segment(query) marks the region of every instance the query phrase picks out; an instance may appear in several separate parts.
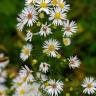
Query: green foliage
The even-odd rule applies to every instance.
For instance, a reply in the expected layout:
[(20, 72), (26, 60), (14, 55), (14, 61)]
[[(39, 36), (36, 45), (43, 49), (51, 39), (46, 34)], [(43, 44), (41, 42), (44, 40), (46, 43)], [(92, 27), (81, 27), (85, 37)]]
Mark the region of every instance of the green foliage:
[[(78, 33), (73, 37), (72, 38), (72, 45), (68, 47), (65, 48), (65, 47), (62, 48), (63, 52), (61, 52), (64, 56), (68, 57), (71, 55), (78, 55), (80, 58), (82, 62), (82, 67), (80, 70), (81, 73), (84, 73), (84, 77), (85, 75), (89, 76), (91, 75), (96, 76), (96, 55), (95, 57), (96, 51), (96, 1), (94, 0), (67, 0), (71, 6), (71, 10), (68, 14), (68, 17), (71, 21), (72, 19), (75, 20), (78, 24)], [(18, 69), (21, 65), (19, 58), (20, 49), (24, 43), (22, 39), (24, 34), (22, 33), (18, 34), (17, 29), (16, 31), (16, 26), (17, 20), (16, 22), (17, 14), (21, 11), (24, 6), (24, 1), (22, 0), (0, 0), (0, 51), (5, 51), (10, 58), (11, 62), (10, 67), (15, 68), (13, 67), (18, 67)], [(50, 64), (54, 63), (52, 66), (53, 69), (50, 72), (52, 78), (59, 78), (63, 80), (64, 81), (67, 76), (70, 80), (70, 82), (67, 84), (71, 85), (69, 83), (76, 83), (74, 79), (73, 81), (72, 78), (76, 78), (77, 75), (79, 75), (79, 74), (75, 75), (74, 76), (75, 72), (68, 72), (68, 69), (64, 70), (64, 63), (66, 67), (67, 65), (61, 60), (59, 64), (59, 60), (56, 59), (56, 60), (52, 58), (52, 60), (50, 57), (46, 57), (45, 54), (41, 56), (41, 51), (40, 44), (42, 47), (42, 43), (44, 40), (44, 38), (40, 38), (39, 36), (35, 37), (34, 37), (32, 42), (34, 47), (34, 49), (32, 52), (32, 58), (30, 60), (31, 63), (33, 58), (34, 59), (38, 60), (38, 65), (43, 59), (46, 63), (46, 61)], [(58, 33), (53, 37), (55, 38), (59, 40), (60, 40), (61, 34), (63, 33), (59, 33), (60, 28), (57, 29), (53, 29)], [(73, 95), (70, 96), (78, 96), (78, 92), (77, 94), (76, 91), (77, 89), (74, 89), (75, 91), (70, 93), (69, 89), (64, 92), (66, 93), (68, 92)], [(76, 86), (78, 89), (78, 86), (80, 82), (77, 81), (77, 86)], [(33, 69), (36, 71), (35, 67), (34, 67), (35, 65), (30, 66), (35, 68)], [(52, 71), (57, 72), (53, 74), (54, 73)], [(33, 54), (36, 54), (34, 57)], [(38, 31), (38, 27), (37, 30), (35, 31)], [(59, 75), (60, 73), (61, 75), (61, 76)], [(72, 85), (73, 87), (75, 86), (73, 85)], [(69, 86), (65, 87), (66, 88)], [(82, 91), (79, 93), (80, 94)], [(27, 61), (26, 63), (28, 63)], [(55, 69), (54, 67), (55, 65)], [(58, 75), (55, 75), (56, 74)]]

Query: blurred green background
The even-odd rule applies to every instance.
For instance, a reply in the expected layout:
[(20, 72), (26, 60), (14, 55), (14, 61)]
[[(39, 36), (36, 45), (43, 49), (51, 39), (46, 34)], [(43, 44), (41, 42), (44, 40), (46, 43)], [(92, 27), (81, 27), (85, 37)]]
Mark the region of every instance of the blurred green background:
[[(68, 14), (68, 18), (71, 20), (75, 20), (77, 22), (78, 26), (78, 33), (74, 36), (73, 36), (72, 40), (73, 43), (70, 48), (69, 46), (67, 50), (66, 48), (66, 52), (70, 52), (70, 54), (77, 54), (80, 59), (81, 59), (82, 63), (80, 71), (84, 72), (86, 76), (96, 76), (96, 0), (66, 0), (71, 6), (71, 10)], [(0, 0), (0, 51), (4, 51), (10, 58), (11, 61), (9, 67), (15, 67), (19, 65), (19, 55), (21, 46), (23, 41), (22, 38), (24, 37), (20, 36), (23, 34), (18, 33), (16, 30), (16, 26), (17, 22), (16, 20), (18, 13), (22, 12), (21, 11), (24, 7), (24, 0)]]

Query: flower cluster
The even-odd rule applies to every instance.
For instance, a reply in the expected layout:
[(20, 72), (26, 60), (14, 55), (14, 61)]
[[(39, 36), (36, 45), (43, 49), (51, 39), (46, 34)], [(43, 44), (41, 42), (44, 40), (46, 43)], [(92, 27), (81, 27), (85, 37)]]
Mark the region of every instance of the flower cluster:
[(0, 96), (8, 96), (6, 95), (7, 87), (3, 84), (6, 82), (7, 74), (7, 70), (6, 72), (5, 68), (9, 62), (9, 58), (5, 56), (4, 57), (4, 53), (0, 53)]
[[(33, 39), (36, 35), (37, 36), (40, 38), (44, 38), (42, 45), (36, 47), (41, 47), (42, 50), (40, 55), (42, 56), (42, 54), (46, 57), (48, 57), (52, 59), (63, 59), (64, 63), (65, 61), (70, 69), (74, 69), (80, 67), (80, 61), (77, 56), (70, 56), (69, 58), (65, 59), (64, 58), (61, 52), (62, 52), (62, 47), (67, 46), (69, 46), (72, 42), (71, 43), (71, 38), (77, 31), (77, 24), (73, 21), (68, 20), (67, 15), (70, 9), (70, 5), (65, 2), (67, 1), (63, 0), (25, 0), (25, 6), (21, 13), (18, 16), (17, 20), (18, 22), (17, 27), (18, 31), (23, 32), (23, 31), (27, 32), (25, 39), (25, 43), (26, 42), (28, 43), (24, 45), (21, 51), (20, 56), (21, 60), (25, 62), (25, 61), (29, 59), (31, 55), (33, 56), (35, 52), (32, 52), (36, 50), (35, 49)], [(14, 84), (12, 88), (14, 88), (15, 91), (14, 96), (42, 96), (46, 93), (49, 96), (49, 95), (54, 96), (58, 96), (63, 90), (64, 84), (63, 82), (59, 80), (52, 79), (45, 73), (48, 73), (50, 68), (51, 68), (51, 64), (45, 63), (48, 61), (44, 61), (44, 58), (40, 61), (39, 66), (39, 70), (38, 72), (34, 72), (27, 67), (28, 66), (23, 67), (19, 74), (13, 81)], [(86, 78), (83, 83), (82, 85), (85, 89), (84, 88), (84, 93), (88, 93), (90, 96), (90, 94), (95, 92), (96, 88), (95, 80), (92, 78)], [(59, 34), (59, 31), (58, 33), (56, 32), (59, 27), (60, 34), (62, 34), (62, 36), (58, 38), (55, 38), (55, 33)]]
[(62, 82), (58, 80), (59, 81), (51, 80), (48, 81), (48, 77), (44, 74), (42, 72), (46, 73), (48, 71), (49, 67), (49, 65), (45, 63), (41, 63), (40, 66), (40, 68), (38, 68), (42, 71), (36, 73), (34, 77), (34, 75), (32, 70), (31, 70), (25, 65), (26, 66), (22, 68), (22, 71), (21, 69), (17, 77), (13, 80), (13, 84), (12, 89), (16, 90), (15, 91), (14, 95), (12, 96), (42, 96), (43, 93), (42, 92), (44, 91), (53, 96), (55, 94), (57, 96), (60, 91), (63, 91), (63, 84)]
[[(42, 48), (44, 53), (51, 57), (55, 57), (59, 54), (58, 52), (62, 46), (61, 47), (61, 43), (62, 43), (66, 46), (70, 45), (71, 44), (71, 40), (70, 38), (73, 34), (77, 32), (77, 26), (75, 22), (76, 21), (69, 21), (67, 18), (67, 13), (70, 9), (70, 5), (68, 4), (63, 0), (26, 0), (25, 4), (25, 8), (22, 11), (18, 16), (17, 21), (18, 19), (17, 29), (20, 31), (24, 31), (24, 28), (26, 25), (27, 29), (27, 33), (25, 38), (25, 42), (26, 41), (32, 42), (32, 39), (34, 35), (37, 35), (42, 36), (46, 38), (55, 34), (55, 32), (53, 32), (54, 27), (58, 27), (58, 25), (61, 29), (62, 27), (61, 32), (63, 32), (62, 37), (62, 42), (60, 43), (61, 42), (53, 38), (50, 38), (43, 42)], [(28, 44), (24, 46), (20, 55), (20, 58), (25, 61), (26, 60), (27, 60), (30, 55), (32, 50), (32, 45), (30, 44)], [(39, 28), (39, 32), (34, 32), (34, 30), (30, 30), (35, 26), (37, 26)], [(44, 19), (45, 15), (49, 17), (46, 20)]]

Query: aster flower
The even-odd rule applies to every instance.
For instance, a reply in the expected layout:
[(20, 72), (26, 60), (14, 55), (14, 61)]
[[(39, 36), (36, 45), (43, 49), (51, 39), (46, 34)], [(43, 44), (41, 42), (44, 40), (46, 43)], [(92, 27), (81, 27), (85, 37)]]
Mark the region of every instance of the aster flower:
[(58, 7), (59, 7), (65, 11), (68, 12), (70, 9), (70, 5), (66, 4), (66, 1), (64, 0), (58, 0)]
[(41, 88), (39, 87), (41, 87), (39, 83), (37, 83), (35, 82), (31, 84), (31, 86), (30, 91), (28, 96), (42, 96), (42, 94), (39, 89)]
[(20, 86), (24, 83), (26, 83), (31, 82), (31, 83), (35, 81), (35, 80), (32, 74), (33, 71), (31, 70), (25, 65), (26, 66), (21, 68), (23, 69), (21, 69), (18, 76), (14, 79), (13, 80), (14, 85), (11, 87), (16, 88)]
[(82, 92), (87, 93), (90, 95), (90, 94), (94, 94), (96, 91), (96, 82), (93, 77), (86, 77), (83, 82), (82, 86), (84, 89), (85, 90)]
[(14, 96), (27, 96), (29, 92), (31, 85), (26, 83), (23, 83), (21, 86), (17, 87), (15, 92)]
[(33, 82), (34, 80), (34, 78), (32, 74), (33, 71), (31, 70), (26, 66), (21, 69), (23, 70), (20, 70), (19, 74), (20, 78), (21, 78), (25, 81), (29, 82)]
[(47, 81), (48, 79), (47, 75), (44, 74), (40, 72), (38, 72), (36, 73), (37, 79), (41, 80), (41, 82)]
[(44, 62), (45, 63), (42, 62), (39, 67), (39, 70), (45, 73), (48, 72), (50, 65)]
[(51, 30), (52, 29), (48, 27), (51, 25), (47, 25), (47, 22), (44, 26), (43, 24), (41, 28), (39, 33), (42, 37), (44, 35), (45, 38), (47, 35), (52, 34)]
[(80, 62), (78, 58), (76, 57), (78, 56), (72, 57), (74, 56), (71, 57), (68, 59), (69, 63), (69, 67), (75, 69), (73, 68), (78, 68), (80, 66)]
[(25, 7), (21, 14), (20, 13), (18, 19), (17, 17), (18, 22), (17, 27), (18, 30), (22, 31), (25, 24), (27, 24), (27, 26), (31, 27), (29, 26), (33, 26), (33, 23), (35, 23), (37, 19), (37, 14), (33, 6), (28, 6), (26, 7)]
[(71, 42), (70, 38), (63, 38), (63, 42), (65, 46), (69, 46), (71, 43)]
[(62, 90), (63, 92), (63, 88), (64, 84), (60, 81), (59, 80), (57, 81), (53, 80), (49, 80), (48, 83), (48, 85), (46, 87), (46, 91), (47, 91), (49, 95), (55, 96), (59, 96), (57, 95), (61, 93)]
[(55, 9), (50, 11), (50, 15), (49, 20), (53, 20), (53, 22), (51, 22), (55, 25), (59, 25), (57, 26), (62, 25), (63, 25), (63, 21), (66, 20), (66, 14), (64, 10), (58, 7), (55, 7), (57, 8), (53, 8)]
[(65, 23), (64, 21), (64, 26), (63, 30), (64, 32), (63, 36), (65, 36), (69, 37), (73, 35), (73, 33), (76, 33), (77, 31), (77, 26), (75, 22), (74, 21), (70, 22), (69, 21), (68, 19)]
[(38, 10), (39, 8), (39, 12), (43, 12), (42, 11), (47, 13), (45, 14), (49, 14), (49, 10), (50, 12), (49, 7), (51, 3), (49, 2), (52, 0), (37, 0), (35, 5), (37, 8)]
[(57, 40), (51, 39), (47, 41), (46, 40), (43, 46), (44, 50), (42, 51), (52, 57), (56, 57), (57, 53), (57, 50), (61, 49), (60, 48), (60, 44)]
[(23, 61), (27, 60), (31, 53), (32, 47), (32, 45), (30, 44), (26, 44), (28, 45), (24, 45), (22, 51), (20, 55), (20, 57)]

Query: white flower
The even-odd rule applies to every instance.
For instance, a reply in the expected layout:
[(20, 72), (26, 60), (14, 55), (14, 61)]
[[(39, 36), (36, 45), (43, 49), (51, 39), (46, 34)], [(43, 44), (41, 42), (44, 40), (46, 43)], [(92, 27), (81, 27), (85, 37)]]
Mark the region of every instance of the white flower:
[(46, 75), (42, 73), (38, 72), (36, 73), (37, 79), (40, 79), (42, 83), (44, 81), (45, 81), (49, 80), (48, 79), (47, 75)]
[(20, 86), (24, 83), (28, 83), (31, 82), (31, 83), (35, 81), (35, 80), (32, 74), (33, 71), (32, 71), (26, 66), (21, 69), (23, 70), (20, 70), (19, 75), (14, 79), (13, 80), (13, 84), (14, 82), (13, 88), (16, 88)]
[(23, 61), (27, 60), (31, 53), (32, 47), (32, 45), (30, 44), (26, 44), (28, 45), (24, 45), (22, 51), (20, 55), (20, 57)]
[(4, 53), (0, 53), (0, 68), (5, 68), (9, 62), (9, 58), (5, 56), (4, 57)]
[(6, 92), (7, 90), (7, 88), (3, 85), (0, 84), (0, 96), (7, 96)]
[(42, 96), (40, 90), (39, 92), (40, 84), (35, 82), (31, 84), (32, 83), (27, 83), (25, 82), (23, 83), (19, 86), (15, 88), (15, 94), (12, 96)]
[(44, 26), (43, 24), (41, 28), (39, 33), (42, 37), (44, 35), (45, 38), (47, 35), (52, 34), (51, 30), (52, 29), (48, 27), (51, 25), (47, 25), (47, 22)]
[(59, 25), (57, 26), (62, 25), (63, 25), (63, 21), (66, 20), (66, 14), (64, 10), (58, 7), (57, 7), (55, 8), (53, 9), (55, 10), (51, 10), (51, 14), (50, 15), (49, 20), (53, 20), (53, 24), (55, 25)]
[(58, 6), (62, 9), (67, 12), (68, 11), (70, 10), (70, 5), (66, 4), (67, 3), (63, 0), (58, 0)]
[(38, 8), (36, 9), (39, 9), (39, 12), (43, 12), (42, 11), (47, 13), (48, 15), (49, 13), (49, 7), (51, 3), (49, 2), (52, 0), (37, 0), (36, 3), (36, 5), (34, 5)]
[(33, 82), (34, 80), (34, 78), (32, 74), (33, 71), (31, 70), (26, 66), (21, 69), (23, 70), (20, 70), (19, 75), (23, 80), (29, 82)]
[(27, 96), (31, 86), (29, 84), (25, 83), (22, 84), (22, 85), (16, 88), (16, 90), (15, 94), (18, 96)]
[(0, 83), (4, 83), (6, 81), (7, 73), (5, 70), (0, 69)]
[(71, 42), (70, 38), (63, 38), (63, 42), (65, 46), (69, 46), (71, 43)]
[(70, 22), (69, 21), (68, 19), (65, 23), (64, 21), (64, 29), (63, 27), (64, 34), (62, 35), (69, 37), (73, 35), (73, 33), (76, 33), (77, 31), (77, 26), (75, 22), (74, 21)]
[(26, 6), (33, 4), (37, 3), (36, 2), (36, 0), (25, 0), (25, 5), (28, 5)]
[(41, 87), (39, 83), (33, 82), (35, 83), (32, 83), (29, 94), (27, 95), (30, 96), (42, 96), (42, 95), (39, 89), (41, 88), (39, 87)]
[(76, 57), (78, 56), (72, 57), (74, 56), (71, 57), (68, 59), (69, 63), (69, 67), (75, 69), (73, 68), (78, 68), (80, 65), (80, 60)]
[(57, 50), (61, 49), (60, 48), (60, 43), (58, 41), (54, 39), (49, 39), (51, 40), (45, 41), (43, 48), (45, 49), (42, 51), (52, 57), (56, 57), (57, 53)]
[(39, 67), (39, 70), (45, 73), (48, 72), (50, 65), (44, 62), (45, 63), (42, 62)]
[(29, 41), (28, 40), (31, 42), (32, 41), (33, 33), (29, 31), (28, 31), (26, 36), (25, 41)]
[(17, 18), (18, 24), (17, 23), (17, 28), (19, 31), (23, 31), (24, 25), (26, 24), (26, 20), (25, 22), (22, 17), (24, 16), (20, 15), (19, 14), (19, 18)]
[(82, 92), (87, 93), (90, 94), (88, 95), (95, 93), (96, 89), (96, 82), (93, 77), (86, 77), (84, 80), (83, 84), (82, 85), (83, 89), (84, 87), (84, 91)]
[(37, 19), (37, 14), (33, 6), (28, 6), (26, 7), (25, 7), (21, 14), (20, 13), (18, 19), (17, 17), (18, 22), (17, 27), (18, 30), (22, 31), (25, 24), (27, 23), (27, 27), (28, 25), (29, 27), (34, 25), (32, 24), (35, 23)]
[(62, 90), (63, 92), (63, 87), (64, 85), (61, 81), (57, 80), (59, 81), (51, 80), (49, 82), (48, 80), (48, 85), (46, 87), (46, 91), (47, 91), (49, 95), (56, 96), (58, 96), (58, 93), (59, 95)]

